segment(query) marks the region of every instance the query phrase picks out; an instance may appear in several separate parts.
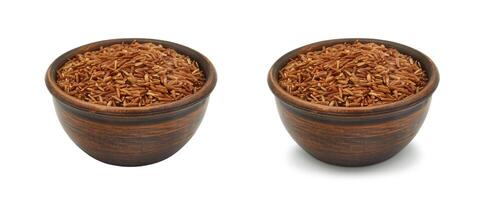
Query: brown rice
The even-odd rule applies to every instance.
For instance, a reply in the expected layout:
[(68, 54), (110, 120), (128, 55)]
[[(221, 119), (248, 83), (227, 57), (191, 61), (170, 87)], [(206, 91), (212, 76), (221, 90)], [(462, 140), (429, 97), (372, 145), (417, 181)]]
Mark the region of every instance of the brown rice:
[(370, 43), (362, 43), (357, 41), (353, 43), (338, 44), (328, 47), (323, 47), (322, 50), (309, 52), (299, 55), (288, 63), (281, 70), (279, 74), (279, 85), (290, 94), (302, 99), (313, 103), (332, 106), (351, 107), (371, 106), (390, 103), (401, 100), (420, 91), (427, 84), (427, 76), (419, 63), (409, 56), (402, 54), (395, 49), (386, 47), (382, 44)]
[(62, 67), (57, 70), (57, 84), (68, 94), (81, 100), (96, 104), (111, 106), (137, 107), (168, 103), (179, 100), (195, 93), (204, 85), (205, 79), (203, 72), (200, 69), (197, 62), (184, 55), (179, 54), (175, 50), (151, 43), (143, 43), (133, 42), (129, 44), (115, 44), (107, 47), (103, 47), (98, 50), (86, 52), (75, 56), (65, 63)]

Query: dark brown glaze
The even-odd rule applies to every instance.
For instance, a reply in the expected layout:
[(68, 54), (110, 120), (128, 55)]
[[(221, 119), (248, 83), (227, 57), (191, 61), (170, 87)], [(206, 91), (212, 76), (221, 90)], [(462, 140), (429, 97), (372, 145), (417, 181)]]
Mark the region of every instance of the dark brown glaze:
[[(207, 108), (208, 98), (216, 83), (216, 73), (214, 67), (208, 59), (199, 53), (185, 46), (165, 41), (149, 39), (130, 38), (124, 39), (106, 40), (85, 45), (72, 50), (62, 55), (53, 62), (47, 72), (45, 82), (53, 96), (53, 100), (57, 115), (64, 129), (72, 140), (85, 152), (96, 159), (109, 164), (124, 166), (137, 166), (151, 164), (166, 159), (175, 153), (185, 145), (193, 135), (199, 126)], [(56, 70), (60, 67), (70, 58), (79, 53), (97, 49), (101, 46), (106, 46), (117, 43), (135, 41), (142, 42), (151, 42), (175, 49), (179, 53), (186, 55), (198, 62), (206, 77), (206, 84), (195, 94), (172, 103), (142, 107), (109, 107), (85, 102), (70, 96), (61, 90), (56, 84)]]
[[(268, 84), (275, 95), (278, 109), (281, 119), (287, 130), (296, 142), (306, 151), (321, 161), (337, 165), (348, 166), (361, 166), (374, 164), (386, 160), (399, 152), (412, 140), (419, 130), (427, 114), (431, 100), (431, 95), (437, 87), (439, 80), (439, 76), (436, 66), (427, 56), (412, 48), (394, 42), (372, 39), (350, 38), (324, 41), (304, 46), (286, 54), (273, 64), (268, 76)], [(292, 58), (299, 54), (314, 50), (318, 50), (325, 46), (329, 46), (340, 43), (357, 41), (381, 43), (386, 46), (398, 49), (401, 53), (409, 55), (419, 61), (428, 74), (429, 80), (426, 86), (418, 93), (402, 100), (394, 103), (369, 107), (353, 107), (355, 108), (325, 106), (304, 101), (289, 94), (280, 87), (277, 81), (279, 71)]]

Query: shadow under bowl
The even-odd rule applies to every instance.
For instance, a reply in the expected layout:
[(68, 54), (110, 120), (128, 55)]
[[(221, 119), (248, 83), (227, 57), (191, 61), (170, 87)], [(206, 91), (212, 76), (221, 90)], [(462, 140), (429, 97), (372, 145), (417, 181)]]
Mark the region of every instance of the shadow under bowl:
[[(65, 131), (74, 142), (78, 146), (89, 155), (98, 160), (110, 164), (124, 166), (140, 166), (155, 163), (170, 157), (185, 145), (193, 135), (199, 126), (207, 108), (208, 98), (216, 83), (216, 73), (213, 65), (206, 57), (194, 50), (178, 44), (161, 40), (137, 38), (125, 38), (100, 41), (84, 45), (69, 51), (60, 56), (50, 65), (45, 78), (46, 85), (53, 97), (54, 106), (59, 120)], [(196, 93), (172, 103), (142, 107), (109, 107), (86, 102), (71, 96), (64, 92), (56, 83), (56, 74), (58, 69), (71, 58), (77, 54), (98, 49), (102, 47), (120, 43), (130, 43), (134, 41), (144, 43), (149, 42), (162, 45), (175, 50), (179, 53), (188, 56), (199, 64), (200, 69), (204, 72), (206, 79), (204, 86)]]
[[(439, 78), (438, 70), (432, 60), (422, 53), (410, 47), (397, 43), (383, 40), (359, 38), (347, 38), (323, 41), (307, 45), (294, 50), (280, 57), (273, 65), (268, 75), (268, 84), (275, 97), (281, 120), (292, 137), (303, 149), (319, 160), (332, 164), (344, 166), (364, 166), (381, 162), (393, 156), (403, 149), (415, 136), (423, 123), (427, 114), (433, 93), (438, 86)], [(281, 69), (293, 58), (303, 53), (317, 50), (340, 43), (350, 43), (357, 41), (365, 43), (370, 42), (383, 44), (387, 47), (394, 48), (418, 61), (426, 72), (428, 76), (428, 83), (421, 91), (402, 100), (393, 103), (368, 107), (334, 107), (311, 103), (291, 95), (281, 88), (278, 82), (278, 76)]]

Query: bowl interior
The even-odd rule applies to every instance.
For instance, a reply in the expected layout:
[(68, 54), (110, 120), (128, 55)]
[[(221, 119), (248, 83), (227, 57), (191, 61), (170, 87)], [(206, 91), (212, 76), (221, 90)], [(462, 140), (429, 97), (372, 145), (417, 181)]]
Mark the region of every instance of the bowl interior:
[[(167, 112), (184, 108), (196, 103), (208, 97), (216, 85), (216, 72), (212, 63), (204, 56), (200, 53), (188, 47), (182, 45), (167, 41), (153, 39), (139, 38), (124, 38), (122, 39), (118, 39), (106, 40), (87, 44), (71, 50), (58, 57), (50, 66), (47, 72), (45, 79), (47, 87), (54, 97), (64, 103), (79, 109), (96, 112), (102, 114), (116, 115), (117, 114), (144, 114), (162, 112)], [(56, 83), (56, 74), (58, 69), (64, 65), (69, 59), (78, 54), (99, 49), (101, 47), (108, 46), (120, 43), (130, 43), (134, 41), (142, 43), (150, 42), (156, 44), (160, 44), (165, 47), (173, 49), (179, 53), (187, 56), (196, 61), (205, 75), (206, 81), (202, 88), (198, 92), (194, 94), (173, 102), (165, 104), (154, 105), (142, 107), (112, 107), (90, 103), (71, 96), (64, 92)]]
[[(328, 40), (309, 44), (291, 51), (279, 58), (272, 66), (268, 76), (268, 84), (273, 93), (281, 100), (289, 104), (302, 109), (325, 114), (338, 115), (362, 115), (388, 112), (398, 110), (420, 102), (425, 99), (429, 98), (437, 87), (439, 80), (439, 75), (436, 67), (432, 60), (424, 54), (413, 48), (394, 42), (384, 40), (364, 38), (346, 38), (344, 39), (340, 39)], [(311, 103), (291, 95), (281, 88), (278, 82), (279, 71), (293, 58), (300, 54), (323, 49), (321, 48), (343, 43), (351, 43), (357, 41), (365, 43), (371, 42), (383, 44), (387, 47), (394, 48), (405, 55), (409, 55), (420, 63), (422, 68), (425, 70), (428, 77), (428, 81), (425, 87), (417, 93), (396, 102), (368, 107), (335, 107)]]

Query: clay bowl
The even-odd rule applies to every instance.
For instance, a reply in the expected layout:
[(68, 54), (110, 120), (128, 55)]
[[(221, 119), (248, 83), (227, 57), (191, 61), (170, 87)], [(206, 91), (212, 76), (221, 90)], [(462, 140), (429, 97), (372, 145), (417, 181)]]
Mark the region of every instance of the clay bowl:
[[(280, 117), (287, 130), (295, 141), (307, 152), (319, 160), (332, 164), (344, 166), (361, 166), (374, 164), (386, 160), (401, 151), (414, 137), (420, 128), (427, 114), (432, 94), (438, 85), (439, 75), (435, 64), (424, 54), (410, 47), (393, 42), (374, 39), (361, 39), (352, 38), (348, 39), (339, 39), (323, 41), (307, 45), (294, 50), (284, 55), (273, 64), (268, 76), (268, 84), (276, 98), (276, 102)], [(340, 107), (333, 107), (311, 103), (300, 99), (289, 94), (279, 86), (277, 79), (280, 69), (285, 66), (290, 59), (296, 57), (298, 54), (320, 49), (324, 46), (331, 46), (335, 44), (355, 41), (356, 40), (363, 42), (373, 42), (397, 49), (402, 53), (411, 56), (419, 62), (426, 71), (429, 78), (427, 85), (418, 93), (393, 103), (371, 107), (356, 107), (352, 108)]]
[[(68, 135), (81, 149), (94, 158), (106, 163), (123, 166), (137, 166), (151, 164), (168, 158), (184, 146), (196, 131), (206, 111), (209, 96), (216, 84), (216, 72), (211, 62), (203, 55), (192, 49), (172, 42), (150, 39), (132, 38), (128, 39), (117, 39), (101, 41), (81, 46), (65, 53), (56, 59), (50, 66), (46, 74), (45, 81), (48, 89), (52, 95), (55, 109), (61, 124)], [(198, 62), (206, 77), (206, 84), (195, 94), (171, 103), (146, 107), (109, 107), (90, 103), (80, 100), (68, 95), (56, 85), (56, 71), (70, 58), (76, 54), (98, 49), (101, 47), (124, 42), (128, 43), (134, 40), (141, 42), (150, 42), (174, 49), (178, 52), (188, 56)]]

